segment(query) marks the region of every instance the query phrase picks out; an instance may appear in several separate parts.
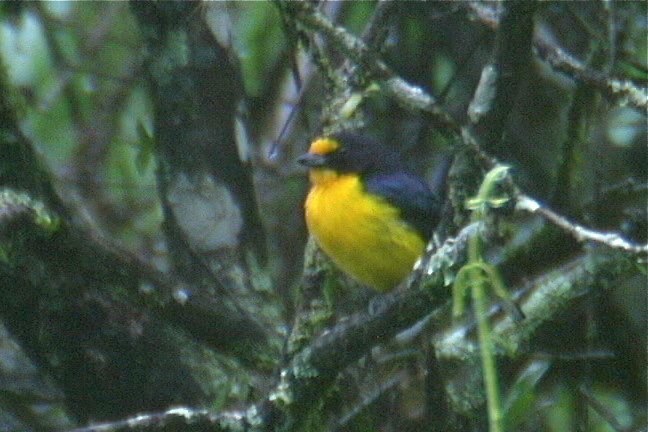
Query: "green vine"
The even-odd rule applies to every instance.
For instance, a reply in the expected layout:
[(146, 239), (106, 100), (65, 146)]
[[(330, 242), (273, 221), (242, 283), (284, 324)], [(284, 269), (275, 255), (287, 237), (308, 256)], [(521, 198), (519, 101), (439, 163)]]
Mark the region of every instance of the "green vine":
[[(453, 288), (453, 315), (458, 316), (464, 313), (466, 294), (470, 291), (473, 303), (474, 312), (477, 319), (478, 334), (485, 389), (486, 393), (490, 432), (503, 432), (503, 413), (496, 369), (493, 339), (487, 313), (487, 289), (491, 289), (497, 296), (508, 300), (509, 296), (504, 284), (496, 268), (483, 260), (483, 239), (478, 233), (471, 237), (468, 246), (468, 261), (458, 272)], [(499, 185), (507, 178), (509, 167), (505, 166), (495, 166), (485, 177), (476, 197), (468, 200), (466, 204), (467, 208), (473, 211), (472, 222), (478, 222), (484, 220), (489, 209), (502, 207), (509, 201), (509, 197), (498, 193)]]

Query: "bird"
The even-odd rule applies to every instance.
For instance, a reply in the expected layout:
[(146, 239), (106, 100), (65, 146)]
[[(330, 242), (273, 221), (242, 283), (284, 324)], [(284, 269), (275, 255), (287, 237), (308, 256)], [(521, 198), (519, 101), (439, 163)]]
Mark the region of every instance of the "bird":
[(308, 152), (296, 160), (309, 169), (310, 188), (304, 204), (306, 224), (310, 233), (318, 245), (337, 267), (357, 281), (381, 292), (390, 291), (408, 276), (417, 260), (423, 253), (441, 216), (442, 202), (441, 194), (433, 192), (424, 180), (407, 169), (396, 151), (367, 135), (353, 131), (344, 131), (317, 137), (311, 142)]

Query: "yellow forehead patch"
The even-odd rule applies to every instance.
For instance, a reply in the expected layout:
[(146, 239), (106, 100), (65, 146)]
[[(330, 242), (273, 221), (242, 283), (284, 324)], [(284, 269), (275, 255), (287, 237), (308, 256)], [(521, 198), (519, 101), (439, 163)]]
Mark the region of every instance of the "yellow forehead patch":
[(329, 154), (339, 149), (340, 143), (336, 140), (332, 138), (326, 137), (322, 137), (313, 141), (309, 149), (309, 153), (316, 154), (324, 155)]

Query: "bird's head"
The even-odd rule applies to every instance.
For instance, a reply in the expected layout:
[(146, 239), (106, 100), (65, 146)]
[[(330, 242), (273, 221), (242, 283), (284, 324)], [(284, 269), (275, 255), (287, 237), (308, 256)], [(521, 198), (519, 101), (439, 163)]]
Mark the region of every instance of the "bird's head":
[(319, 184), (334, 180), (340, 176), (348, 174), (357, 174), (362, 176), (380, 172), (388, 172), (400, 168), (399, 156), (392, 150), (369, 138), (355, 133), (347, 132), (342, 132), (333, 135), (316, 138), (311, 144), (308, 152), (298, 158), (298, 162), (310, 169), (310, 179), (315, 184)]

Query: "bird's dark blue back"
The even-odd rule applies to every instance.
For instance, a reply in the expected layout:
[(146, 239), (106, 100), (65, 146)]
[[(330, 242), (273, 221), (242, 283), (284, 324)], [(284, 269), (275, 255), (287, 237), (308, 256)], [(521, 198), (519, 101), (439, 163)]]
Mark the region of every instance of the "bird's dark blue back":
[(401, 211), (401, 217), (422, 235), (425, 239), (429, 240), (439, 220), (442, 205), (440, 200), (422, 179), (406, 171), (390, 172), (375, 173), (365, 177), (365, 185), (367, 192), (381, 197)]

